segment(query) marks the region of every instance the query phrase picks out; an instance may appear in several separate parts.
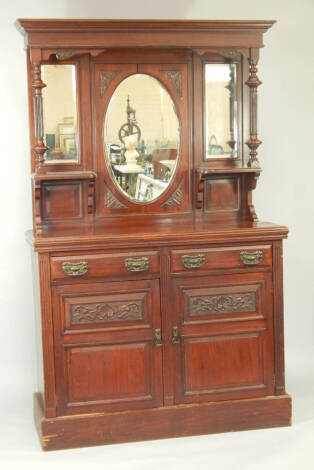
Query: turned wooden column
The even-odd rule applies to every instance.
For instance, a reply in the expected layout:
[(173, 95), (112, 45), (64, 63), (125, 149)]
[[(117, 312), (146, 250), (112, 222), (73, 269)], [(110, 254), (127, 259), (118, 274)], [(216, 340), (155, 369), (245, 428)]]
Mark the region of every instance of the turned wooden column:
[(250, 115), (249, 119), (250, 127), (250, 135), (249, 139), (246, 143), (250, 150), (250, 156), (248, 164), (249, 167), (260, 167), (259, 162), (257, 156), (257, 150), (259, 146), (262, 142), (258, 139), (257, 122), (257, 90), (258, 86), (262, 83), (259, 79), (257, 75), (257, 65), (259, 57), (259, 49), (255, 48), (251, 48), (249, 58), (249, 79), (245, 82), (249, 89), (249, 93)]
[(43, 170), (44, 155), (48, 148), (47, 147), (44, 142), (43, 110), (42, 90), (46, 85), (41, 78), (41, 50), (32, 50), (32, 60), (33, 74), (32, 87), (34, 92), (33, 97), (34, 114), (35, 136), (35, 145), (33, 149), (36, 154), (36, 173), (41, 173)]

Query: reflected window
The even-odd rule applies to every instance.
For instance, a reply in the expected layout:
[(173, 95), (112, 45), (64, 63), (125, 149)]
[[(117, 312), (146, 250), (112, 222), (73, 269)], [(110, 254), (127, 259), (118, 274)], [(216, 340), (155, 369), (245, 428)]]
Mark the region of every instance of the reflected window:
[(236, 157), (238, 148), (237, 100), (236, 75), (236, 64), (205, 64), (205, 140), (206, 158), (217, 158)]
[(76, 77), (76, 70), (75, 65), (52, 64), (42, 65), (42, 79), (46, 86), (42, 91), (43, 97), (43, 114), (44, 124), (45, 142), (48, 149), (45, 157), (46, 163), (69, 163), (78, 162), (77, 106)]

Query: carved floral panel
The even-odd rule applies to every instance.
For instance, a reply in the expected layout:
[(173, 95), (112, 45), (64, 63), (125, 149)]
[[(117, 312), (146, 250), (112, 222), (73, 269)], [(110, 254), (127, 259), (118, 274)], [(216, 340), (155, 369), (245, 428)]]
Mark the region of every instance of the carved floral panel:
[(241, 293), (217, 295), (194, 296), (189, 298), (189, 316), (195, 316), (222, 313), (245, 312), (256, 310), (256, 292), (250, 292), (248, 293)]
[(106, 322), (123, 321), (128, 321), (141, 320), (143, 317), (143, 305), (142, 301), (134, 301), (130, 302), (101, 302), (78, 305), (71, 305), (71, 323), (74, 324)]

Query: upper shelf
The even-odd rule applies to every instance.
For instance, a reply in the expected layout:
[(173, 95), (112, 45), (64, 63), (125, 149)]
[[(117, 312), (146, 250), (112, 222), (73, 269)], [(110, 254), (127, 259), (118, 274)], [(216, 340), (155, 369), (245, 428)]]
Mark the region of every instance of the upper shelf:
[(88, 47), (92, 48), (103, 47), (187, 47), (191, 48), (204, 47), (263, 47), (262, 36), (276, 21), (272, 20), (149, 20), (77, 19), (18, 19), (15, 26), (26, 37), (26, 45), (33, 48), (58, 47), (66, 45), (66, 47)]
[(33, 178), (36, 183), (42, 181), (51, 181), (74, 180), (91, 180), (96, 178), (96, 173), (93, 171), (68, 171), (66, 172), (48, 172), (37, 174), (33, 174)]
[(197, 167), (197, 173), (198, 171), (199, 175), (203, 176), (207, 174), (237, 174), (252, 173), (256, 173), (258, 174), (262, 172), (262, 168), (256, 168), (236, 166), (232, 167), (233, 166), (227, 167), (227, 166), (219, 168), (209, 167), (207, 166)]

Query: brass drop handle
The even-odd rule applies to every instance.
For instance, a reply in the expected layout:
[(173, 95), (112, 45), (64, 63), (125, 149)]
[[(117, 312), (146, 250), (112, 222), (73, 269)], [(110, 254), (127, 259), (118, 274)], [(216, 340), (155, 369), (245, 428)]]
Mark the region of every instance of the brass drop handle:
[(240, 252), (240, 258), (244, 265), (256, 265), (262, 262), (263, 258), (263, 252), (261, 251), (249, 252), (244, 251)]
[(173, 326), (175, 327), (172, 327), (172, 343), (175, 345), (180, 343), (179, 332), (179, 330), (177, 326)]
[(205, 262), (205, 255), (203, 254), (197, 254), (195, 255), (183, 255), (181, 259), (182, 261), (183, 266), (188, 269), (196, 269), (201, 267)]
[(141, 257), (143, 258), (126, 258), (125, 261), (125, 266), (127, 270), (127, 271), (134, 272), (140, 272), (147, 271), (149, 268), (149, 258), (145, 257)]
[(155, 346), (157, 347), (161, 347), (163, 345), (162, 340), (161, 330), (159, 329), (155, 329)]
[(62, 269), (65, 274), (69, 276), (81, 276), (87, 273), (88, 269), (88, 262), (84, 261), (81, 261), (76, 263), (68, 262), (64, 262), (62, 265)]

